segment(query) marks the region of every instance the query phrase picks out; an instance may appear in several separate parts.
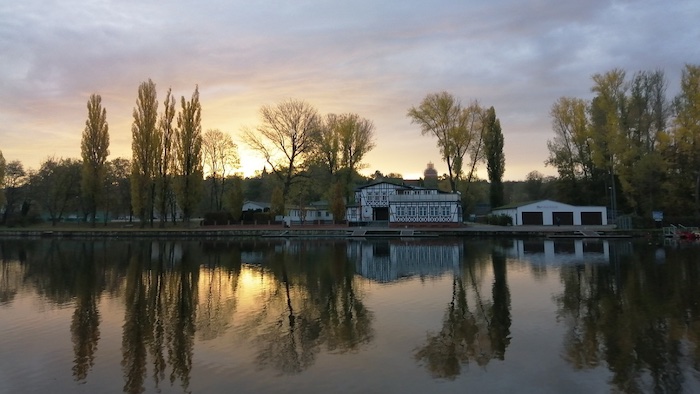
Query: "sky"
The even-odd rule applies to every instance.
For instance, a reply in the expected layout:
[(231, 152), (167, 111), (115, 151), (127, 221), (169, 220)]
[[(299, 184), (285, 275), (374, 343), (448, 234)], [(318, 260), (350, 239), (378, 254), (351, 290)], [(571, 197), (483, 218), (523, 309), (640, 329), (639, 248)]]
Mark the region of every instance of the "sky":
[[(190, 98), (195, 86), (199, 86), (203, 130), (219, 129), (230, 134), (239, 147), (243, 174), (250, 176), (265, 163), (242, 143), (242, 130), (260, 125), (259, 108), (289, 99), (304, 100), (322, 113), (355, 113), (374, 122), (376, 147), (364, 157), (365, 173), (400, 173), (406, 178), (419, 178), (430, 161), (440, 174), (448, 172), (432, 137), (424, 136), (405, 114), (430, 93), (448, 91), (465, 105), (476, 99), (484, 107), (494, 106), (504, 134), (505, 180), (523, 180), (531, 170), (556, 176), (556, 170), (543, 164), (548, 157), (547, 140), (554, 138), (549, 114), (552, 104), (562, 96), (591, 99), (592, 75), (620, 68), (628, 72), (664, 70), (670, 98), (677, 93), (684, 64), (700, 64), (700, 2), (693, 0), (564, 1), (560, 0), (380, 1), (272, 0), (268, 1), (200, 0), (151, 1), (147, 0), (21, 0), (0, 3), (0, 150), (7, 161), (20, 160), (26, 169), (37, 169), (47, 157), (79, 158), (89, 95), (100, 94), (109, 125), (111, 159), (131, 156), (131, 127), (139, 83), (151, 79), (156, 83), (160, 107), (169, 87), (178, 98)], [(478, 174), (486, 179), (484, 164)]]

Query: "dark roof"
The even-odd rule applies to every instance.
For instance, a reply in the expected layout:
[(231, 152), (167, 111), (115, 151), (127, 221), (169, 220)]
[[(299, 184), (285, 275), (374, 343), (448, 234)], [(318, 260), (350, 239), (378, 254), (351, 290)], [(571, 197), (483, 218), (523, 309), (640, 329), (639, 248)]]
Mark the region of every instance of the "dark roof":
[(381, 184), (386, 184), (407, 188), (411, 188), (410, 186), (402, 185), (404, 184), (399, 184), (383, 180), (379, 181), (376, 181), (369, 184), (357, 187), (355, 190), (359, 190)]

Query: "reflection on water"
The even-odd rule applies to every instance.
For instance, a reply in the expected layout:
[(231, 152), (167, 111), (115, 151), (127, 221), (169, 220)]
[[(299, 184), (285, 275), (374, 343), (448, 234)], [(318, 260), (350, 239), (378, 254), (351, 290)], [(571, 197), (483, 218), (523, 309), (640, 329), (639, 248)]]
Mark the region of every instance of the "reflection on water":
[(414, 276), (439, 276), (448, 272), (457, 274), (462, 255), (460, 245), (453, 242), (436, 241), (422, 242), (399, 240), (381, 240), (373, 241), (349, 242), (348, 247), (348, 258), (355, 263), (357, 273), (369, 279), (384, 283)]
[[(0, 338), (1, 366), (12, 367), (7, 351), (18, 342), (28, 348), (35, 339), (23, 335), (42, 322), (22, 323), (28, 302), (39, 316), (55, 308), (72, 310), (65, 324), (72, 351), (70, 368), (47, 359), (47, 376), (68, 374), (74, 383), (90, 388), (119, 386), (125, 392), (135, 393), (168, 390), (194, 391), (198, 387), (228, 387), (232, 374), (216, 378), (199, 369), (216, 362), (211, 349), (219, 349), (281, 379), (277, 385), (256, 372), (234, 377), (239, 388), (257, 386), (271, 391), (285, 388), (284, 376), (299, 376), (310, 387), (331, 378), (320, 373), (319, 359), (345, 366), (334, 369), (334, 380), (342, 379), (343, 368), (361, 371), (368, 385), (351, 387), (370, 389), (375, 386), (431, 389), (428, 382), (452, 382), (471, 375), (473, 387), (490, 388), (488, 380), (481, 383), (468, 367), (471, 363), (481, 368), (498, 363), (490, 379), (513, 378), (512, 389), (523, 388), (515, 377), (529, 355), (521, 353), (534, 334), (523, 330), (523, 325), (541, 327), (555, 352), (552, 357), (571, 372), (595, 371), (611, 389), (626, 392), (676, 392), (698, 388), (700, 357), (700, 274), (696, 257), (698, 248), (659, 246), (645, 243), (569, 240), (529, 240), (469, 241), (444, 239), (386, 240), (293, 240), (253, 239), (232, 242), (11, 240), (0, 242), (0, 325), (6, 339)], [(396, 327), (424, 327), (408, 338), (408, 348), (392, 348), (399, 360), (408, 356), (424, 375), (412, 373), (402, 381), (387, 381), (391, 368), (409, 368), (400, 362), (373, 364), (366, 360), (380, 360), (386, 338), (397, 337)], [(18, 368), (3, 373), (10, 387), (39, 391), (45, 387)], [(543, 279), (553, 287), (547, 304), (515, 306), (513, 299), (540, 292)], [(58, 392), (74, 392), (77, 386), (45, 383)], [(554, 319), (544, 320), (529, 310), (551, 309)], [(106, 349), (119, 350), (118, 368), (111, 368), (110, 353)], [(405, 294), (382, 299), (385, 289)], [(107, 381), (92, 382), (90, 376), (96, 373)], [(27, 356), (36, 359), (47, 357), (39, 352)], [(563, 388), (542, 383), (548, 391)]]
[[(430, 333), (425, 344), (419, 348), (415, 355), (416, 359), (424, 363), (434, 377), (452, 379), (459, 375), (463, 366), (475, 361), (480, 366), (485, 366), (492, 359), (504, 359), (507, 348), (510, 342), (511, 308), (510, 294), (507, 283), (506, 266), (506, 258), (501, 252), (493, 250), (489, 255), (478, 256), (473, 254), (472, 259), (463, 266), (460, 272), (453, 275), (452, 297), (445, 309), (441, 330), (437, 333)], [(484, 293), (483, 278), (482, 274), (489, 262), (491, 266), (493, 275), (490, 294)]]

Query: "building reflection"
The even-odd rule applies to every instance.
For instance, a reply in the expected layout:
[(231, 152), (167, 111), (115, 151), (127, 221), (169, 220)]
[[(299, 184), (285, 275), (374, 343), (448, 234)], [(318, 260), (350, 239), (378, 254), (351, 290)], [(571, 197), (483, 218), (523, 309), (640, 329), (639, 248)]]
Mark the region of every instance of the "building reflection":
[(510, 241), (510, 246), (504, 243), (502, 247), (505, 254), (510, 258), (537, 265), (561, 265), (585, 263), (606, 263), (610, 261), (610, 243), (606, 240), (561, 239), (555, 240), (547, 239), (549, 240), (514, 240)]
[(354, 262), (356, 272), (366, 278), (382, 283), (390, 282), (405, 278), (416, 276), (423, 277), (440, 276), (446, 273), (458, 273), (463, 249), (455, 242), (446, 242), (418, 240), (397, 240), (367, 240), (348, 242), (347, 251), (348, 259)]

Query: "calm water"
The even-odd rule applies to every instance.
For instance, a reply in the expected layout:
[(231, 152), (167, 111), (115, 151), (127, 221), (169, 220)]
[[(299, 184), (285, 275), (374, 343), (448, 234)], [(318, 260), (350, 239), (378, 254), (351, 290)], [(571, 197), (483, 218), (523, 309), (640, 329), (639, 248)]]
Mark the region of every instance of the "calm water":
[(539, 393), (646, 392), (700, 392), (700, 248), (695, 245), (667, 245), (636, 241), (455, 240), (445, 239), (388, 240), (302, 240), (253, 239), (229, 242), (0, 240), (0, 393), (279, 392), (535, 392)]

